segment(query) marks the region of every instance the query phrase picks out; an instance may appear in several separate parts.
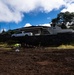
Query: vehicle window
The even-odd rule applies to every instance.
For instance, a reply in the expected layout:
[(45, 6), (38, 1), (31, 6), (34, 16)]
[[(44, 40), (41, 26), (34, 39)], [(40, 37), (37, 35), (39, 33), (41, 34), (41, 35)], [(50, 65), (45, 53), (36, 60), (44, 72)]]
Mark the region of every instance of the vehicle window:
[(42, 34), (50, 34), (45, 28), (42, 32)]

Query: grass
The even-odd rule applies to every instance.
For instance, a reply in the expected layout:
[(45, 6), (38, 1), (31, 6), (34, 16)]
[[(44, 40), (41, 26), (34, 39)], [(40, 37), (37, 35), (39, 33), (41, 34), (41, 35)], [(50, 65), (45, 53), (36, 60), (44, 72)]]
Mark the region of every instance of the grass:
[(0, 48), (3, 48), (8, 47), (7, 43), (0, 43)]
[[(74, 49), (74, 44), (69, 45), (65, 45), (63, 44), (57, 47), (53, 46), (55, 47), (45, 47), (45, 49)], [(0, 49), (4, 49), (9, 50), (12, 48), (10, 47), (14, 47), (14, 44), (9, 45), (6, 43), (1, 42), (0, 45)], [(39, 48), (41, 48), (40, 46)]]
[(1, 42), (0, 45), (0, 49), (7, 50), (11, 50), (11, 46), (6, 43)]
[(74, 45), (59, 45), (61, 46), (57, 47), (57, 49), (74, 49)]
[(65, 45), (64, 44), (60, 45), (56, 47), (55, 46), (53, 47), (45, 47), (45, 49), (50, 50), (48, 49), (53, 50), (59, 49), (57, 50), (66, 49), (74, 49), (74, 45), (73, 44), (69, 45), (71, 44), (67, 45), (69, 44)]

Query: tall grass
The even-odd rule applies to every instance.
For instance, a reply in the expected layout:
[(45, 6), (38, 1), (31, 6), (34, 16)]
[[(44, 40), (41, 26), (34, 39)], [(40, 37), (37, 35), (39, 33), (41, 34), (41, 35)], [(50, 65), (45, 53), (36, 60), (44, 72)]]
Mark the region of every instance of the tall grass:
[(57, 47), (57, 49), (74, 49), (74, 45), (59, 45), (61, 46)]

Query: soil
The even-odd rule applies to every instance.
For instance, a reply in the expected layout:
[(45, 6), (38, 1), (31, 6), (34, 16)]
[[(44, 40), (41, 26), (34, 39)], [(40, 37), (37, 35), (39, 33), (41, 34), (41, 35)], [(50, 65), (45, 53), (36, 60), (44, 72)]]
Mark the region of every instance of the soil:
[(74, 50), (72, 49), (73, 50), (68, 49), (64, 50), (64, 49), (59, 50), (57, 49), (53, 49), (49, 48), (51, 49), (41, 48), (23, 48), (22, 50), (21, 48), (19, 52), (15, 52), (15, 51), (13, 48), (11, 51), (7, 51), (2, 49), (0, 49), (0, 75), (74, 75)]

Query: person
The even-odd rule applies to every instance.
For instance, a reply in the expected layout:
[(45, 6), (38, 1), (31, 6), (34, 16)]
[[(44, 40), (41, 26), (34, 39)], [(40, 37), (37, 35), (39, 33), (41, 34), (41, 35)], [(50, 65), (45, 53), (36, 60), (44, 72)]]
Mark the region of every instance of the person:
[(62, 22), (61, 27), (62, 29), (66, 29), (67, 28), (64, 22)]
[(21, 44), (17, 43), (13, 46), (15, 46), (15, 51), (18, 52), (20, 51)]

